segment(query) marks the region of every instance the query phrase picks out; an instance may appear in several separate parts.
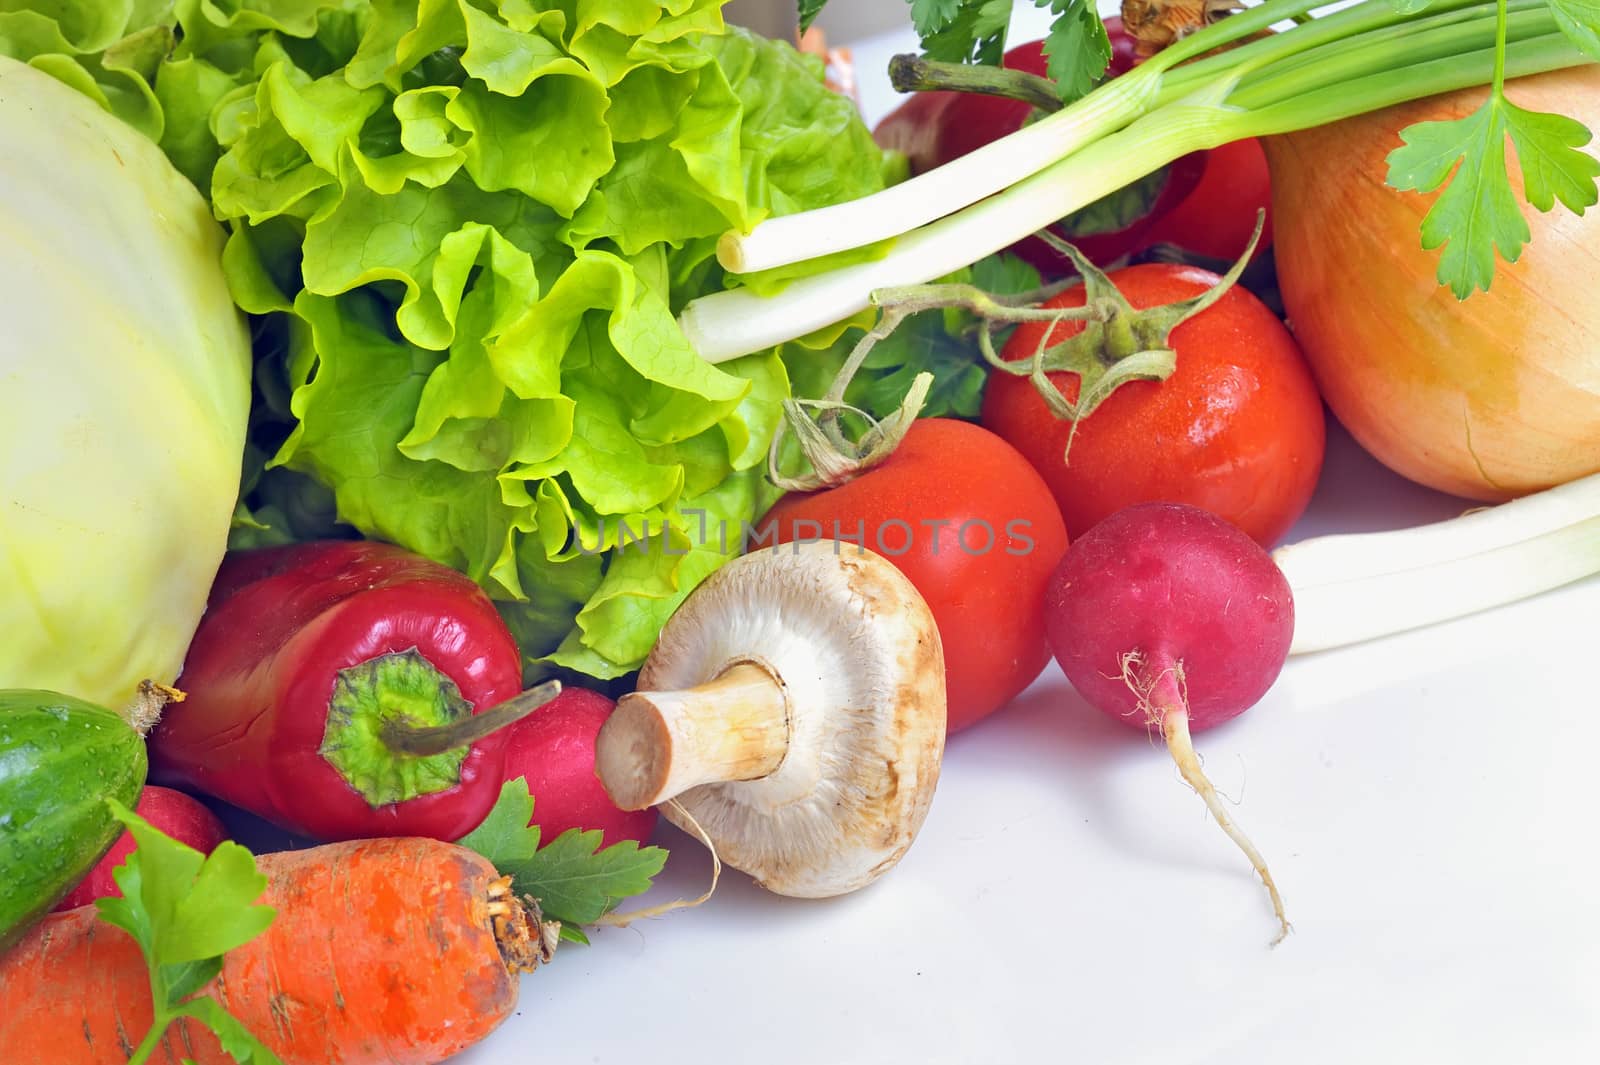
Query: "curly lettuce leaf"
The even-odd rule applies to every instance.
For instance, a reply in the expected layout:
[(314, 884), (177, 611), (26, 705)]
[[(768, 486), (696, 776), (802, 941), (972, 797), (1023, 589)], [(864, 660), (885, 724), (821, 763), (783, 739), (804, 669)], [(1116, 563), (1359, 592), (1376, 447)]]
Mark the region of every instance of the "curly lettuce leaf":
[(395, 542), (468, 573), (495, 597), (535, 669), (573, 669), (608, 678), (636, 669), (681, 598), (739, 548), (739, 533), (774, 497), (761, 472), (791, 378), (777, 351), (713, 367), (691, 350), (674, 317), (686, 301), (731, 283), (714, 260), (715, 239), (726, 229), (872, 192), (884, 185), (885, 162), (851, 103), (824, 88), (820, 64), (789, 46), (725, 27), (717, 0), (44, 0), (0, 15), (0, 49), (43, 65), (155, 139), (200, 189), (230, 232), (223, 263), (237, 304), (257, 317), (254, 424), (236, 544), (351, 533)]

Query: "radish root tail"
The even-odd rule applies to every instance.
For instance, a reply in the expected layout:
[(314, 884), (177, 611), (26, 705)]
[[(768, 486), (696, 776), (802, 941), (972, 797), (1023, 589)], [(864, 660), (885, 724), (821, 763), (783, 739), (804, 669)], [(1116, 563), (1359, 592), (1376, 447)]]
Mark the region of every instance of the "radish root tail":
[(1181, 662), (1161, 669), (1155, 678), (1142, 684), (1138, 683), (1137, 671), (1143, 659), (1137, 653), (1123, 658), (1124, 679), (1139, 697), (1150, 722), (1158, 724), (1169, 751), (1183, 779), (1199, 794), (1216, 822), (1247, 858), (1268, 891), (1280, 931), (1270, 944), (1276, 947), (1293, 929), (1286, 917), (1282, 899), (1274, 880), (1261, 854), (1232, 818), (1216, 789), (1204, 772), (1191, 738), (1186, 688)]

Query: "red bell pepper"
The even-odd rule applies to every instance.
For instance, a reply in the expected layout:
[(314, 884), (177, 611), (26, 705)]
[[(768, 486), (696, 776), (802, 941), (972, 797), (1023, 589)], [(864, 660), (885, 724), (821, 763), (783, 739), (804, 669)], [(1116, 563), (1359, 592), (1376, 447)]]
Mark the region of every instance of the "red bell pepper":
[(503, 782), (506, 734), (499, 730), (558, 694), (554, 682), (522, 693), (521, 651), (487, 595), (466, 575), (394, 546), (364, 541), (332, 541), (236, 552), (225, 558), (177, 685), (187, 698), (169, 706), (150, 738), (151, 779), (206, 792), (294, 832), (322, 840), (385, 836), (426, 836), (453, 841), (478, 826), (493, 805)]
[[(1025, 100), (979, 92), (930, 89), (916, 93), (879, 123), (872, 133), (880, 147), (905, 153), (913, 176), (967, 154), (1022, 127), (1030, 120), (1035, 107)], [(1187, 197), (1202, 177), (1206, 153), (1193, 153), (1174, 162), (1158, 178), (1154, 189), (1141, 185), (1117, 194), (1050, 228), (1058, 236), (1071, 242), (1092, 261), (1104, 267), (1147, 246), (1150, 227)], [(1036, 267), (1048, 281), (1075, 273), (1068, 259), (1037, 237), (1028, 237), (1008, 249)], [(1104, 20), (1113, 51), (1105, 76), (1115, 78), (1135, 65), (1134, 40), (1123, 28), (1119, 16)], [(1043, 77), (1048, 69), (1042, 41), (1035, 40), (1010, 48), (1001, 59), (1004, 68)]]

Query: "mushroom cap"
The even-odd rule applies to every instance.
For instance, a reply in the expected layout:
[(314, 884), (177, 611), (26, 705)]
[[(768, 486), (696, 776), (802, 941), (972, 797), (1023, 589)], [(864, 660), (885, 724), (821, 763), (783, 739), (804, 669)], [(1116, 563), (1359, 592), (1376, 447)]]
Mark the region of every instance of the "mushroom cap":
[[(778, 768), (760, 779), (706, 784), (686, 790), (677, 799), (714, 843), (721, 858), (776, 894), (823, 898), (859, 889), (889, 869), (905, 854), (925, 819), (937, 784), (946, 733), (945, 663), (935, 620), (919, 592), (891, 562), (861, 547), (824, 540), (757, 550), (728, 562), (697, 588), (671, 617), (638, 677), (640, 690), (682, 690), (709, 682), (733, 665), (750, 661), (766, 668), (785, 690), (789, 743)], [(662, 813), (681, 828), (691, 827), (670, 804)]]

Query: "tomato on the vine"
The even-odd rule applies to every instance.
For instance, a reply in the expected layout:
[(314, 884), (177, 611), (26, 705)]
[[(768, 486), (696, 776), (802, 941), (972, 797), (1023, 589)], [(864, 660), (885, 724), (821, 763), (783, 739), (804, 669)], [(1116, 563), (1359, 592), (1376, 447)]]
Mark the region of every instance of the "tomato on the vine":
[(837, 539), (846, 553), (854, 542), (889, 559), (910, 579), (929, 604), (939, 630), (945, 656), (949, 732), (965, 728), (1004, 706), (1039, 675), (1049, 660), (1043, 617), (1046, 583), (1067, 547), (1066, 532), (1049, 489), (1027, 460), (1003, 440), (978, 425), (951, 419), (931, 418), (916, 421), (888, 459), (831, 488), (786, 495), (759, 521), (757, 543), (789, 543), (805, 539)]
[[(1164, 380), (1132, 380), (1118, 386), (1088, 415), (1069, 422), (1052, 413), (1029, 377), (993, 371), (986, 386), (981, 421), (1027, 456), (1051, 487), (1070, 535), (1077, 537), (1103, 518), (1128, 505), (1149, 501), (1187, 502), (1218, 514), (1266, 546), (1277, 542), (1306, 508), (1320, 472), (1326, 439), (1323, 406), (1304, 357), (1283, 323), (1251, 293), (1234, 285), (1212, 304), (1172, 328), (1166, 344), (1175, 354), (1173, 368)], [(1195, 267), (1170, 264), (1142, 264), (1112, 272), (1108, 277), (1132, 307), (1140, 310), (1192, 299), (1218, 283), (1217, 275)], [(1045, 323), (1019, 325), (1000, 353), (1005, 361), (1032, 359), (1044, 339)], [(1047, 375), (1069, 403), (1078, 400), (1080, 377), (1067, 370)], [(1086, 289), (1081, 285), (1051, 298), (1046, 307), (1083, 307)], [(1048, 341), (1053, 345), (1083, 331), (1082, 321), (1056, 323)]]

